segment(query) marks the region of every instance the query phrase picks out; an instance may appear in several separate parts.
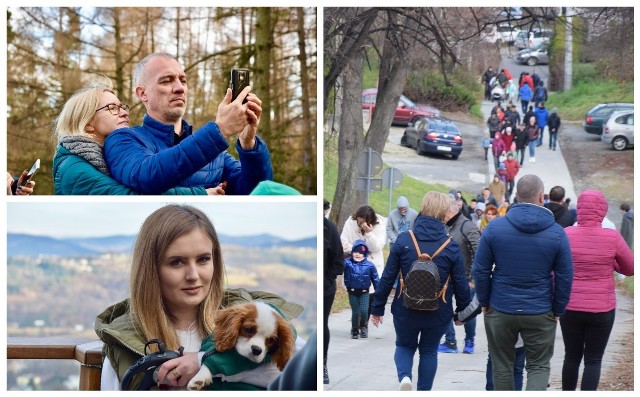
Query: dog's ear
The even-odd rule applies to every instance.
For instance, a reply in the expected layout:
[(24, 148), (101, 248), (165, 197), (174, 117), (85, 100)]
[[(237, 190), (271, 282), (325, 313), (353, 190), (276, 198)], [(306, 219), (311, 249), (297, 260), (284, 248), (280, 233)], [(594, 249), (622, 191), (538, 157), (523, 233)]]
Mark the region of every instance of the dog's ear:
[(218, 311), (214, 319), (215, 326), (214, 333), (214, 337), (217, 351), (224, 352), (230, 350), (234, 347), (239, 334), (240, 328), (246, 317), (246, 309), (243, 308), (243, 305), (236, 305)]
[(279, 346), (272, 356), (272, 360), (276, 363), (277, 368), (282, 371), (293, 354), (295, 343), (295, 336), (288, 322), (282, 317), (274, 313), (277, 325), (277, 333)]

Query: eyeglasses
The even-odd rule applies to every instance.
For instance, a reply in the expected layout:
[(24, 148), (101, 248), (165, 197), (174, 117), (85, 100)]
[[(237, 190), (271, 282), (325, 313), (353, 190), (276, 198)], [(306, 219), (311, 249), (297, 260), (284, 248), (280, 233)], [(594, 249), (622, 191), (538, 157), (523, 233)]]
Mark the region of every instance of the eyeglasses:
[(118, 115), (121, 109), (127, 112), (129, 111), (129, 106), (125, 104), (119, 104), (111, 103), (99, 108), (95, 111), (96, 113), (101, 110), (106, 109), (108, 109), (109, 112), (114, 115)]

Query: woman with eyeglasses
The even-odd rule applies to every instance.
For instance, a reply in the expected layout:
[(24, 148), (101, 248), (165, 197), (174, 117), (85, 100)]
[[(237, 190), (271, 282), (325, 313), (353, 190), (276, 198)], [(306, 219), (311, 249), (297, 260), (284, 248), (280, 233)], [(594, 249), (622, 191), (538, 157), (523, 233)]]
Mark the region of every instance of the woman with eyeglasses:
[[(97, 83), (89, 84), (75, 93), (65, 104), (55, 123), (55, 134), (58, 140), (58, 145), (53, 161), (54, 192), (58, 195), (133, 195), (139, 194), (110, 177), (103, 155), (103, 144), (106, 136), (116, 129), (129, 126), (129, 107), (121, 102), (114, 93), (110, 81), (106, 79)], [(224, 194), (224, 190), (219, 186), (214, 188), (193, 187), (189, 188), (180, 187), (171, 189), (163, 194), (188, 195)]]

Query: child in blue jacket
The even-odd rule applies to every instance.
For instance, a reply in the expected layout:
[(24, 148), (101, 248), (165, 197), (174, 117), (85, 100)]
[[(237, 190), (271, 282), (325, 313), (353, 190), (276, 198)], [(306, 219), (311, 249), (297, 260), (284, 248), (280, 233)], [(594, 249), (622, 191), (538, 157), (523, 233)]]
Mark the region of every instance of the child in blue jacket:
[(352, 327), (351, 334), (353, 339), (364, 338), (368, 338), (368, 329), (369, 289), (372, 284), (376, 290), (379, 282), (379, 277), (375, 265), (367, 259), (369, 252), (368, 246), (364, 240), (356, 240), (352, 248), (351, 258), (345, 259), (344, 282), (346, 288), (349, 296), (349, 302), (352, 309)]

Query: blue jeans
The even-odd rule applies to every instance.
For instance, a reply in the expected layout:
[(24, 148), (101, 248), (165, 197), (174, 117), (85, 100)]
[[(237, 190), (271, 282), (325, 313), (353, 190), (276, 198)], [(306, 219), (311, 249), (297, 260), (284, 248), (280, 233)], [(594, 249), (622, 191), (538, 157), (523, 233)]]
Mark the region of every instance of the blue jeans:
[[(525, 363), (525, 351), (524, 347), (520, 347), (515, 349), (514, 376), (515, 390), (521, 391), (523, 386), (523, 374)], [(486, 385), (485, 390), (489, 391), (494, 390), (493, 381), (493, 373), (492, 366), (491, 357), (492, 356), (488, 355), (486, 371)]]
[(416, 390), (431, 390), (437, 369), (437, 358), (440, 339), (448, 325), (445, 324), (431, 328), (422, 327), (418, 328), (412, 328), (403, 322), (398, 320), (394, 316), (394, 326), (396, 334), (396, 347), (394, 358), (399, 382), (405, 377), (412, 378), (412, 373), (413, 359), (417, 349), (419, 354), (418, 381), (416, 385)]
[(522, 114), (525, 114), (527, 111), (527, 109), (529, 102), (528, 100), (522, 100), (521, 98)]
[(555, 149), (557, 145), (557, 131), (553, 132), (550, 131), (549, 134), (550, 135), (549, 142), (549, 148)]
[[(474, 318), (464, 323), (465, 335), (465, 340), (469, 339), (474, 340), (476, 333), (476, 316)], [(453, 343), (457, 343), (456, 338), (454, 324), (453, 319), (447, 327), (445, 331), (445, 342)], [(470, 291), (472, 297), (476, 290), (472, 288)]]
[(537, 145), (542, 145), (543, 141), (543, 137), (546, 126), (540, 126), (540, 133), (537, 140)]
[[(473, 319), (465, 323), (464, 322), (465, 336), (465, 340), (469, 339), (473, 340), (475, 338), (476, 330), (476, 318)], [(447, 327), (445, 331), (445, 342), (456, 343), (456, 337), (453, 319)]]
[(529, 154), (530, 158), (531, 158), (535, 157), (535, 153), (536, 145), (537, 140), (535, 141), (530, 141), (528, 145), (529, 147)]

